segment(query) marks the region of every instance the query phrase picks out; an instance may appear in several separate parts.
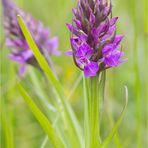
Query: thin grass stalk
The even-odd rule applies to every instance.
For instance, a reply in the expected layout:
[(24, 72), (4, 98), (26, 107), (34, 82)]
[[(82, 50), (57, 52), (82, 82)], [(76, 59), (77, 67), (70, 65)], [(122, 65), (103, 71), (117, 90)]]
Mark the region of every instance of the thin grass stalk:
[[(48, 141), (48, 136), (46, 136), (43, 141), (40, 148), (44, 148), (46, 145)], [(58, 114), (53, 123), (53, 125), (54, 129), (57, 125), (58, 120), (60, 119), (60, 115)], [(58, 130), (58, 132), (59, 132), (59, 131)]]
[(1, 119), (3, 131), (4, 131), (5, 145), (6, 148), (14, 148), (14, 143), (13, 134), (12, 127), (12, 123), (11, 119), (12, 121), (11, 117), (12, 118), (11, 114), (8, 110), (8, 108), (6, 104), (6, 102), (4, 102), (4, 97), (1, 99), (3, 100), (2, 103), (2, 109), (3, 107), (2, 112)]
[(90, 98), (88, 91), (89, 90), (88, 87), (88, 82), (84, 76), (83, 77), (83, 84), (84, 98), (84, 134), (85, 144), (85, 148), (89, 148), (90, 142), (90, 133), (89, 118), (89, 110), (88, 112), (89, 109), (89, 105), (88, 107), (89, 103), (89, 96)]
[[(78, 143), (75, 140), (76, 137), (73, 137), (69, 131), (72, 130), (70, 125), (67, 122), (67, 117), (63, 114), (64, 112), (64, 110), (59, 97), (57, 95), (53, 96), (55, 97), (53, 104), (55, 107), (57, 111), (61, 116), (61, 118), (64, 124), (64, 128), (60, 129), (58, 125), (56, 128), (57, 130), (59, 135), (61, 135), (62, 139), (68, 139), (70, 140), (65, 140), (67, 147), (71, 147), (72, 144), (74, 147), (78, 147)], [(81, 76), (83, 75), (79, 75), (77, 79), (73, 85), (70, 92), (69, 93), (67, 99), (71, 99), (70, 98), (73, 94), (80, 83), (83, 77)], [(45, 84), (47, 85), (47, 88), (51, 88), (47, 90), (51, 91), (49, 90), (52, 89), (50, 85), (47, 84), (49, 83)], [(49, 81), (45, 78), (47, 77), (44, 77), (46, 81)], [(72, 141), (73, 143), (73, 144), (71, 143)], [(81, 147), (83, 147), (82, 145)]]
[(56, 112), (56, 108), (52, 105), (51, 106), (51, 101), (50, 103), (49, 99), (50, 101), (49, 96), (48, 97), (43, 89), (43, 87), (42, 87), (40, 82), (39, 81), (39, 80), (36, 75), (34, 71), (32, 71), (28, 74), (30, 74), (31, 79), (33, 83), (33, 85), (35, 88), (35, 90), (39, 90), (40, 91), (36, 91), (36, 93), (40, 99), (42, 103), (43, 105), (44, 103), (44, 107), (45, 105), (48, 111)]
[[(40, 100), (39, 99), (40, 103), (42, 103), (44, 108), (45, 108), (46, 111), (49, 116), (49, 118), (52, 122), (53, 120), (53, 126), (56, 130), (56, 131), (61, 138), (63, 142), (66, 146), (67, 145), (69, 144), (65, 144), (65, 143), (69, 141), (68, 139), (67, 141), (63, 138), (66, 136), (68, 137), (66, 139), (70, 138), (69, 137), (66, 132), (66, 135), (65, 132), (61, 129), (59, 125), (61, 125), (61, 124), (60, 120), (61, 122), (63, 119), (63, 123), (65, 121), (65, 117), (63, 115), (63, 109), (61, 103), (60, 101), (59, 103), (59, 98), (56, 97), (58, 96), (53, 96), (56, 98), (52, 99), (53, 100), (55, 101), (53, 103), (51, 100), (51, 97), (50, 99), (48, 95), (47, 95), (45, 91), (41, 85), (41, 84), (34, 71), (31, 71), (30, 74), (31, 79), (33, 83), (33, 86), (36, 87), (32, 89), (37, 90), (41, 90), (36, 92), (35, 93), (39, 96)], [(46, 138), (44, 140), (41, 147), (44, 147), (44, 144), (45, 146), (48, 140), (45, 140)], [(49, 88), (51, 87), (46, 83), (46, 87)], [(50, 92), (51, 91), (50, 89), (46, 89)], [(55, 114), (56, 112), (56, 116), (55, 118)], [(52, 104), (50, 103), (52, 102)]]
[[(9, 105), (10, 94), (12, 94), (10, 89), (8, 92), (8, 90), (4, 90), (7, 88), (2, 89), (5, 91), (7, 91), (7, 93), (2, 94), (1, 92), (0, 94), (1, 102), (0, 106), (1, 110), (1, 118), (2, 128), (4, 132), (5, 147), (8, 148), (13, 148), (15, 147), (14, 142), (13, 127), (13, 122), (12, 120), (13, 116), (13, 112), (10, 110)], [(9, 79), (7, 83), (10, 81), (10, 78), (8, 74), (7, 77)], [(9, 74), (12, 74), (11, 69)]]
[[(101, 81), (99, 86), (103, 86), (99, 88), (103, 90), (99, 91), (101, 92), (100, 95), (100, 97), (103, 103), (104, 103), (105, 89), (105, 85), (106, 75), (106, 71), (103, 71), (101, 76), (101, 78), (102, 76)], [(121, 141), (119, 136), (118, 131), (117, 131), (113, 138), (115, 144), (117, 148), (122, 148)], [(109, 120), (109, 122), (112, 128), (115, 124), (115, 122), (111, 113), (111, 112), (107, 106), (107, 112)], [(101, 105), (104, 106), (104, 105), (105, 104)]]
[[(141, 105), (140, 90), (140, 77), (139, 72), (138, 61), (137, 57), (138, 59), (137, 47), (138, 49), (137, 45), (138, 39), (137, 34), (135, 31), (134, 44), (134, 49), (136, 53), (136, 57), (134, 62), (135, 76), (135, 81), (134, 88), (136, 100), (136, 125), (137, 137), (137, 141), (136, 139), (137, 143), (137, 147), (141, 148), (139, 147), (143, 146), (141, 144), (141, 137), (142, 139), (141, 134)], [(136, 28), (135, 29), (136, 31)]]
[(48, 141), (48, 136), (45, 136), (45, 137), (40, 147), (41, 148), (45, 148), (46, 145)]
[[(113, 138), (114, 144), (115, 144), (117, 148), (122, 148), (122, 146), (120, 138), (118, 131), (117, 131)], [(113, 127), (115, 125), (115, 121), (112, 114), (110, 113), (113, 112), (109, 109), (109, 105), (106, 110), (107, 110), (108, 117), (110, 125), (110, 127)], [(113, 76), (115, 79), (112, 80), (115, 81), (116, 78), (116, 77), (114, 74)], [(116, 92), (112, 91), (113, 94), (111, 95), (115, 96), (114, 92), (115, 93)], [(114, 87), (114, 89), (115, 91), (115, 88), (116, 87), (112, 86), (110, 87)], [(112, 84), (113, 85), (113, 82), (111, 82)]]
[[(144, 45), (145, 51), (144, 49), (145, 55), (145, 61), (147, 66), (148, 64), (148, 59), (147, 61), (148, 53), (148, 20), (147, 16), (148, 12), (148, 2), (147, 0), (143, 0), (143, 4), (144, 10), (143, 8), (144, 19), (143, 17), (144, 23), (144, 30), (143, 34), (144, 38)], [(145, 95), (146, 93), (145, 99), (145, 103), (148, 104), (148, 67), (144, 67), (146, 68), (146, 75), (145, 73), (146, 79), (146, 90)], [(148, 107), (146, 110), (146, 127), (147, 131), (146, 132), (147, 134), (145, 139), (147, 139), (148, 137)], [(147, 144), (148, 146), (148, 143), (146, 143)]]
[(144, 18), (144, 30), (145, 36), (147, 34), (148, 36), (148, 17), (147, 19), (148, 11), (148, 1), (147, 0), (143, 0), (143, 4), (144, 8), (143, 10)]
[[(120, 139), (118, 132), (114, 135), (113, 139), (115, 144), (117, 148), (122, 148), (121, 142)], [(109, 122), (111, 126), (112, 127), (113, 127), (115, 123), (113, 118), (109, 110), (108, 113)]]
[[(68, 120), (67, 115), (64, 114), (65, 111), (63, 110), (65, 110), (63, 104), (62, 106), (61, 98), (59, 98), (59, 96), (57, 94), (48, 82), (48, 80), (45, 76), (44, 78), (46, 82), (47, 80), (47, 83), (46, 84), (48, 89), (46, 90), (51, 91), (52, 89), (53, 93), (54, 99), (52, 99), (53, 103), (52, 101), (54, 107), (55, 107), (57, 111), (57, 115), (58, 113), (61, 118), (61, 120), (62, 121), (56, 124), (58, 124), (56, 128), (56, 129), (58, 133), (62, 139), (64, 143), (67, 147), (71, 147), (72, 144), (75, 147), (80, 147), (78, 142), (76, 140), (77, 136), (76, 138), (76, 135), (74, 135), (73, 128), (71, 125)], [(63, 126), (61, 126), (61, 122), (63, 123)], [(66, 98), (67, 100), (69, 99), (67, 98)], [(53, 118), (53, 117), (54, 116), (50, 117)]]
[[(13, 84), (12, 84), (8, 83), (12, 81), (13, 73), (13, 69), (11, 64), (7, 63), (5, 63), (5, 59), (7, 52), (8, 51), (4, 50), (4, 43), (2, 46), (0, 45), (2, 47), (1, 50), (1, 57), (0, 70), (1, 74), (0, 79), (1, 86), (0, 90), (0, 117), (1, 125), (0, 125), (4, 134), (0, 136), (4, 136), (5, 143), (4, 141), (4, 144), (6, 144), (1, 146), (5, 146), (5, 148), (14, 148), (15, 146), (14, 140), (13, 127), (13, 110), (11, 110), (9, 105), (10, 101), (10, 97), (12, 97), (12, 91), (14, 87)], [(9, 74), (7, 71), (7, 67), (9, 67)], [(6, 65), (5, 66), (3, 69), (2, 65)], [(5, 77), (6, 79), (3, 82), (3, 80)], [(8, 85), (9, 84), (9, 87), (5, 87)], [(4, 56), (4, 60), (3, 58)], [(0, 143), (1, 144), (1, 141)]]
[(139, 70), (138, 55), (138, 32), (137, 15), (137, 4), (136, 0), (132, 0), (131, 4), (133, 5), (131, 5), (132, 11), (132, 17), (134, 29), (134, 38), (133, 45), (134, 43), (133, 47), (134, 53), (133, 51), (134, 55), (134, 64), (135, 78), (134, 89), (136, 100), (136, 107), (135, 105), (136, 113), (136, 135), (137, 147), (142, 147), (142, 143), (141, 130), (141, 106), (140, 89), (140, 74)]
[(74, 84), (73, 85), (69, 94), (68, 95), (69, 100), (70, 99), (74, 93), (80, 83), (82, 79), (82, 75), (79, 75), (76, 79)]
[(112, 129), (108, 134), (108, 135), (103, 141), (101, 144), (101, 148), (107, 148), (107, 146), (111, 141), (113, 137), (116, 133), (121, 123), (121, 121), (122, 121), (125, 114), (126, 108), (127, 110), (128, 98), (128, 90), (126, 85), (125, 87), (125, 104), (121, 113), (116, 123)]

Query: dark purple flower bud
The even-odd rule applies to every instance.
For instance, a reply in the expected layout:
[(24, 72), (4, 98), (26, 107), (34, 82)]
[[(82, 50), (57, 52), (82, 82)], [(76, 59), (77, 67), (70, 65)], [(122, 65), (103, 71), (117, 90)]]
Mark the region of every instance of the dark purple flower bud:
[(98, 72), (108, 68), (117, 66), (126, 60), (122, 60), (120, 59), (124, 56), (123, 52), (118, 50), (120, 46), (120, 43), (123, 37), (123, 35), (116, 35), (116, 23), (118, 19), (118, 17), (112, 17), (112, 6), (110, 1), (104, 0), (78, 0), (78, 2), (77, 7), (72, 9), (73, 13), (75, 17), (72, 24), (68, 23), (67, 22), (67, 27), (68, 27), (71, 33), (71, 37), (70, 38), (72, 50), (70, 52), (70, 50), (64, 53), (70, 56), (72, 56), (77, 67), (84, 71), (85, 76), (88, 77), (92, 76), (96, 76)]
[(18, 62), (21, 66), (19, 74), (21, 75), (24, 73), (26, 64), (30, 64), (34, 66), (38, 67), (37, 61), (35, 59), (33, 55), (31, 50), (30, 50), (25, 38), (24, 37), (20, 28), (17, 21), (17, 16), (18, 14), (22, 16), (37, 45), (41, 52), (45, 57), (48, 61), (50, 66), (52, 64), (51, 61), (47, 55), (60, 55), (60, 51), (56, 49), (58, 49), (58, 38), (56, 37), (50, 38), (50, 34), (49, 29), (44, 27), (42, 23), (34, 19), (31, 15), (24, 12), (20, 9), (13, 3), (12, 4), (11, 0), (2, 0), (2, 3), (4, 15), (4, 27), (6, 34), (6, 46), (7, 46), (14, 49), (14, 51), (10, 54), (9, 58), (14, 61)]

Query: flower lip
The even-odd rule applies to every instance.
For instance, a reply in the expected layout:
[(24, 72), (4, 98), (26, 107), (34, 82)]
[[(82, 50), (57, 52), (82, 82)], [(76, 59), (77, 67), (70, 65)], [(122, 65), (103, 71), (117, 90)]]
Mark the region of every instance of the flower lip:
[(93, 52), (92, 48), (88, 45), (84, 43), (80, 46), (79, 47), (76, 52), (76, 57), (84, 57), (88, 58), (88, 59), (92, 56)]
[(84, 69), (84, 73), (85, 77), (89, 77), (96, 76), (97, 72), (99, 71), (99, 67), (97, 62), (91, 62), (85, 66)]

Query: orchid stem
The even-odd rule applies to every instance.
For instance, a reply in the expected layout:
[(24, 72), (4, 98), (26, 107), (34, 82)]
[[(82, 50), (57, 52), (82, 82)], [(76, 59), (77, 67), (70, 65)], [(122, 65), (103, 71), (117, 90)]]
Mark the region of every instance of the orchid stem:
[(84, 87), (85, 105), (85, 120), (84, 124), (85, 130), (85, 147), (88, 148), (98, 148), (100, 144), (99, 139), (100, 141), (100, 104), (99, 89), (99, 81), (100, 73), (99, 75), (94, 77), (88, 78), (84, 78)]

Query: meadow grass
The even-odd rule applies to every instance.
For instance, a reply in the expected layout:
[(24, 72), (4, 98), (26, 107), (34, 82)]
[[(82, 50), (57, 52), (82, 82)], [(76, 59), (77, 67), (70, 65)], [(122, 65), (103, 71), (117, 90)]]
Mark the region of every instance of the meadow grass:
[[(147, 0), (140, 1), (133, 0), (129, 1), (113, 0), (113, 9), (114, 15), (120, 16), (118, 23), (118, 32), (125, 34), (124, 42), (122, 44), (126, 57), (128, 57), (128, 61), (117, 68), (107, 71), (104, 102), (100, 126), (101, 127), (100, 132), (103, 139), (104, 139), (115, 124), (119, 117), (124, 103), (123, 99), (124, 97), (123, 89), (124, 85), (127, 85), (129, 92), (129, 101), (126, 113), (122, 123), (112, 141), (108, 146), (111, 148), (117, 147), (130, 148), (146, 148), (148, 145), (147, 138), (148, 140), (148, 111), (147, 107), (148, 101), (148, 67), (147, 69), (148, 61), (147, 59), (148, 55), (148, 21), (147, 17), (148, 13), (147, 4)], [(46, 135), (39, 125), (29, 109), (24, 102), (16, 86), (18, 65), (15, 63), (8, 60), (7, 56), (10, 50), (3, 45), (4, 35), (1, 21), (0, 30), (0, 54), (1, 70), (0, 74), (1, 84), (0, 88), (1, 90), (1, 102), (0, 106), (1, 116), (1, 123), (0, 127), (1, 137), (1, 147), (8, 148), (19, 147), (23, 148), (42, 147), (50, 147), (51, 143), (46, 139)], [(60, 36), (60, 50), (65, 51), (70, 48), (69, 39), (69, 33), (65, 25), (65, 22), (71, 21), (71, 8), (75, 5), (75, 1), (61, 0), (55, 0), (53, 1), (49, 0), (39, 1), (35, 0), (29, 1), (21, 0), (16, 0), (17, 4), (27, 11), (31, 12), (36, 18), (42, 20), (46, 25), (50, 27), (52, 34)], [(83, 126), (83, 92), (82, 81), (76, 84), (75, 81), (79, 77), (79, 73), (72, 60), (63, 54), (62, 57), (52, 57), (58, 72), (59, 79), (64, 89), (67, 96), (71, 96), (69, 100), (82, 126)], [(55, 101), (53, 97), (53, 92), (50, 93), (50, 89), (45, 84), (41, 74), (32, 67), (30, 66), (25, 76), (25, 86), (27, 86), (29, 81), (29, 89), (27, 89), (30, 94), (38, 97), (34, 101), (38, 103), (39, 107), (47, 116), (52, 123), (56, 122), (55, 126), (58, 135), (62, 135), (64, 140), (66, 137), (62, 127), (60, 127), (61, 118), (59, 119), (58, 114), (54, 112), (52, 106), (55, 105)], [(2, 9), (0, 4), (0, 11), (1, 19), (2, 21)], [(56, 116), (58, 120), (52, 120), (52, 116)]]

